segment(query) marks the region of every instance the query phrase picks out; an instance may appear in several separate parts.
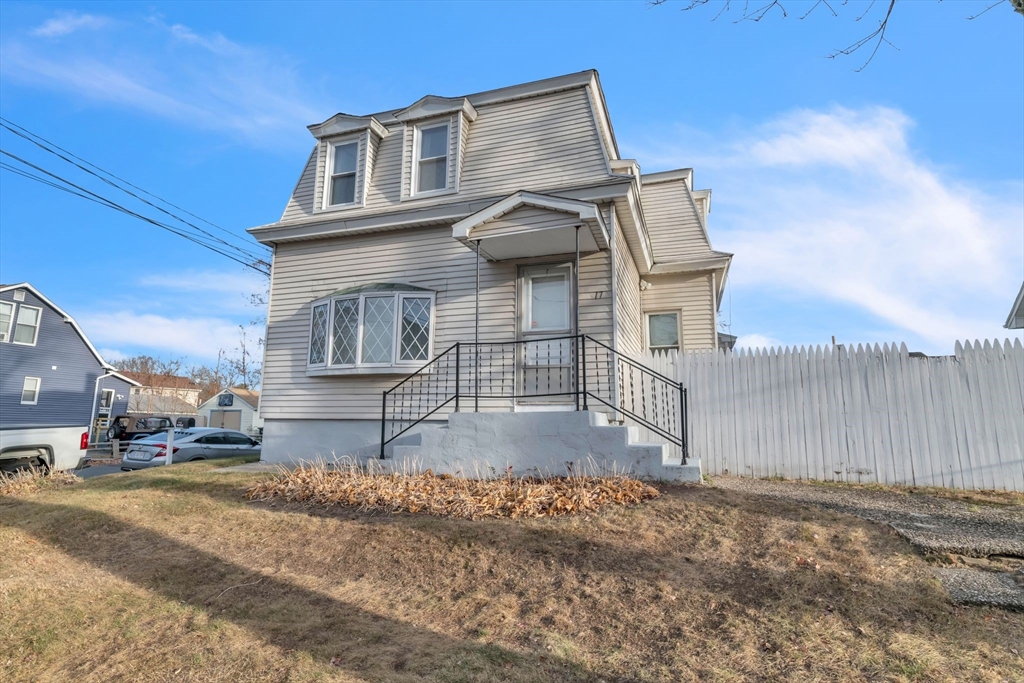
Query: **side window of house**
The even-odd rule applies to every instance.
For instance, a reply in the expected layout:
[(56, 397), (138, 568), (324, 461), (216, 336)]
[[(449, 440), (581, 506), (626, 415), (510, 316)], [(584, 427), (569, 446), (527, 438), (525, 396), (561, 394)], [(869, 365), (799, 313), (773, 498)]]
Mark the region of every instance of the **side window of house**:
[(13, 342), (17, 344), (33, 345), (37, 342), (41, 312), (40, 308), (29, 306), (23, 304), (19, 306), (13, 337)]
[(448, 179), (449, 123), (419, 129), (419, 144), (417, 152), (417, 193), (422, 193), (447, 189)]
[(11, 329), (14, 313), (14, 304), (9, 302), (0, 302), (0, 342), (10, 341), (11, 333)]
[(309, 365), (331, 368), (377, 367), (419, 365), (429, 360), (431, 351), (433, 297), (430, 293), (406, 292), (341, 295), (313, 302), (310, 335)]
[(356, 185), (359, 142), (348, 142), (333, 145), (332, 162), (330, 181), (330, 206), (338, 206), (356, 203)]
[(21, 404), (26, 405), (37, 405), (41, 381), (39, 377), (25, 377), (23, 384), (23, 388), (21, 396)]
[(663, 350), (680, 349), (679, 313), (675, 312), (648, 314), (648, 331), (649, 349), (654, 350)]

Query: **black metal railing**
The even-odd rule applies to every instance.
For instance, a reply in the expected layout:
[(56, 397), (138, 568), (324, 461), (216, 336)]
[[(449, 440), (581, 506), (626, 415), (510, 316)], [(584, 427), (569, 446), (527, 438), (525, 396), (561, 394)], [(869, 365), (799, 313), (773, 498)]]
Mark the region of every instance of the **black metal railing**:
[(613, 419), (629, 419), (679, 447), (685, 465), (687, 454), (687, 393), (682, 384), (643, 365), (588, 335), (570, 335), (503, 342), (457, 342), (400, 383), (382, 393), (380, 458), (384, 457), (385, 446), (421, 422), (448, 406), (455, 411), (470, 409), (478, 412), (481, 403), (513, 401), (540, 405), (571, 402), (577, 410), (588, 410), (593, 401), (612, 412)]

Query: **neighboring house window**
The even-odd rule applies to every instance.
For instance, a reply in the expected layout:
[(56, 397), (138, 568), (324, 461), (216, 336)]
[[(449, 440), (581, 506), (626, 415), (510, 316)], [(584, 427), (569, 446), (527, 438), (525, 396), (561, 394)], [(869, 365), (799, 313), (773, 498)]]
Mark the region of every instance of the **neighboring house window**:
[(115, 395), (115, 390), (111, 389), (102, 389), (101, 397), (99, 405), (99, 415), (109, 415), (112, 409)]
[(19, 308), (13, 338), (13, 342), (17, 344), (34, 345), (37, 341), (41, 309), (22, 304)]
[(430, 359), (432, 340), (432, 314), (434, 303), (434, 293), (425, 291), (371, 291), (364, 292), (342, 293), (313, 303), (310, 336), (309, 365), (313, 367), (330, 368), (381, 367), (420, 365)]
[(359, 145), (359, 141), (332, 144), (331, 174), (329, 180), (330, 206), (338, 206), (356, 203), (357, 168)]
[(14, 304), (7, 302), (0, 302), (0, 342), (10, 341), (14, 310)]
[(679, 312), (668, 312), (666, 313), (653, 313), (648, 315), (648, 345), (650, 350), (661, 350), (680, 349)]
[(23, 387), (21, 398), (21, 404), (26, 405), (36, 405), (38, 401), (39, 390), (41, 381), (39, 377), (25, 377)]
[(450, 127), (447, 122), (439, 125), (425, 126), (417, 128), (416, 169), (415, 185), (417, 194), (443, 190), (448, 188), (449, 138)]

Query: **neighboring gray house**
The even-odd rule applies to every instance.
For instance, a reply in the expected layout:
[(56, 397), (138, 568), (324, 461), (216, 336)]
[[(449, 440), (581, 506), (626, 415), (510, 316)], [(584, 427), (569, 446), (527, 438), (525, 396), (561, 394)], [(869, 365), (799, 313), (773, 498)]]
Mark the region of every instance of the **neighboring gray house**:
[(1004, 325), (1008, 329), (1024, 329), (1024, 285), (1023, 283)]
[(279, 221), (249, 230), (256, 239), (274, 249), (261, 403), (265, 461), (336, 455), (416, 457), (421, 464), (452, 472), (470, 467), (556, 470), (589, 457), (657, 476), (694, 476), (665, 457), (661, 444), (634, 444), (634, 432), (616, 423), (644, 425), (680, 446), (686, 439), (682, 388), (634, 360), (648, 349), (716, 349), (717, 315), (732, 255), (712, 249), (707, 225), (711, 190), (694, 190), (692, 168), (642, 174), (638, 162), (621, 158), (597, 72), (584, 72), (458, 97), (427, 96), (406, 107), (362, 116), (338, 114), (308, 128), (316, 142)]
[(74, 319), (28, 283), (0, 286), (0, 468), (33, 460), (61, 469), (77, 466), (86, 453), (90, 426), (98, 416), (125, 408), (133, 381), (118, 374), (112, 366), (104, 361)]

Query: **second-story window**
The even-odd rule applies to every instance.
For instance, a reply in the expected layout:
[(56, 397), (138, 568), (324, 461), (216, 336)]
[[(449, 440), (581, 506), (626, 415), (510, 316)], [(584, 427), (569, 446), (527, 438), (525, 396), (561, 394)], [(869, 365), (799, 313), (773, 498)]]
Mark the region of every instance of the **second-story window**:
[(445, 123), (440, 125), (419, 128), (419, 140), (417, 166), (417, 192), (421, 193), (447, 189), (448, 182), (449, 124)]
[(359, 142), (348, 142), (339, 144), (333, 145), (332, 164), (330, 179), (330, 206), (337, 206), (355, 203), (356, 195), (356, 183)]
[(13, 321), (14, 305), (8, 302), (0, 302), (0, 342), (10, 341), (11, 327)]
[(22, 304), (19, 308), (13, 338), (13, 342), (17, 344), (35, 345), (38, 335), (41, 309)]

